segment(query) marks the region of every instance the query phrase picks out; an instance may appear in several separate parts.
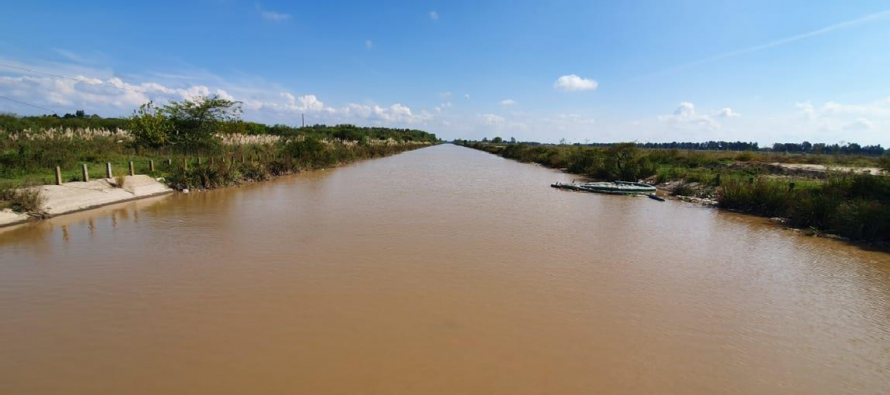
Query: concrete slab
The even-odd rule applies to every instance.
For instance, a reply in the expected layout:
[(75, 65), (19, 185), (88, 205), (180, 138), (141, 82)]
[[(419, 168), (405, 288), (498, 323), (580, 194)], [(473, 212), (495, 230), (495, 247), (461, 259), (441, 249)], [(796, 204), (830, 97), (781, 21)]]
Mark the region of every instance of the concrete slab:
[(0, 227), (5, 226), (13, 225), (26, 222), (31, 218), (26, 214), (16, 213), (8, 209), (0, 210)]
[(117, 187), (114, 179), (103, 179), (87, 182), (71, 182), (60, 185), (49, 185), (38, 187), (44, 200), (43, 211), (51, 216), (74, 212), (139, 198), (158, 195), (173, 192), (170, 188), (148, 176), (142, 175), (124, 177), (123, 187)]

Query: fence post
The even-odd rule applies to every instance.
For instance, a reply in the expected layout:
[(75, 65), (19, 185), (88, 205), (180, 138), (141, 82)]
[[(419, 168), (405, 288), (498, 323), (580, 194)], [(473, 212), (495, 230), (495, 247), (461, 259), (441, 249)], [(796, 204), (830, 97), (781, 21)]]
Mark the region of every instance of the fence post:
[(62, 185), (62, 180), (60, 167), (58, 166), (56, 166), (55, 171), (55, 179), (56, 185)]
[(106, 162), (106, 178), (113, 178), (112, 167), (111, 163), (110, 162)]
[(184, 157), (183, 160), (183, 168), (184, 170), (188, 170), (188, 161), (187, 157)]
[(715, 180), (715, 184), (716, 186), (720, 186), (721, 184), (721, 174), (718, 173), (716, 176)]
[(129, 163), (129, 170), (130, 176), (134, 176), (135, 174), (134, 167), (134, 163), (135, 162), (131, 161)]
[(88, 182), (90, 181), (89, 176), (88, 168), (87, 164), (82, 164), (82, 177), (84, 182)]
[(197, 166), (200, 167), (202, 163), (201, 157), (199, 157), (201, 156), (197, 157)]
[(149, 160), (149, 168), (150, 172), (154, 172), (155, 171), (155, 167), (154, 162), (153, 160)]
[(172, 160), (173, 159), (169, 158), (166, 160), (168, 169), (171, 168), (172, 168)]

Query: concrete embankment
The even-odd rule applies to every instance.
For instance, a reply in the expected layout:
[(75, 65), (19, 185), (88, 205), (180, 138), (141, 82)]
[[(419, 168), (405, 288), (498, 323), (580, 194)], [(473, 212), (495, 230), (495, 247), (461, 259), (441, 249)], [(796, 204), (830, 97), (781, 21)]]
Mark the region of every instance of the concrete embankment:
[[(48, 185), (37, 187), (43, 199), (40, 216), (51, 217), (85, 210), (122, 202), (174, 192), (162, 183), (146, 175), (125, 176), (122, 185), (117, 185), (115, 179), (103, 179), (86, 182), (72, 182), (59, 185)], [(5, 226), (17, 224), (28, 221), (30, 216), (5, 210), (0, 212), (0, 226)]]

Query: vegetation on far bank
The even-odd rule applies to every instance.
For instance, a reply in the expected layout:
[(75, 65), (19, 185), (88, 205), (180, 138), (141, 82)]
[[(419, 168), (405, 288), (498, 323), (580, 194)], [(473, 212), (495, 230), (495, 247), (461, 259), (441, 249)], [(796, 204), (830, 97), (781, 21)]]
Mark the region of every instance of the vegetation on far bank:
[[(785, 218), (790, 226), (835, 234), (855, 240), (890, 242), (890, 180), (888, 176), (835, 171), (820, 173), (806, 173), (771, 165), (775, 160), (776, 153), (751, 151), (709, 151), (666, 149), (644, 149), (633, 143), (619, 143), (600, 146), (530, 145), (519, 143), (504, 143), (459, 141), (455, 143), (523, 162), (531, 162), (600, 180), (644, 180), (657, 184), (670, 184), (675, 194), (715, 196), (721, 207), (763, 216)], [(830, 155), (819, 155), (821, 163), (862, 163), (890, 171), (890, 157), (824, 158)]]
[[(81, 164), (86, 164), (92, 179), (105, 177), (105, 163), (111, 163), (114, 175), (128, 174), (130, 161), (134, 163), (136, 173), (162, 177), (174, 188), (213, 188), (267, 179), (273, 176), (326, 167), (353, 161), (384, 156), (437, 143), (437, 136), (419, 130), (359, 127), (352, 125), (292, 127), (283, 125), (267, 125), (241, 120), (240, 103), (211, 96), (192, 101), (171, 102), (162, 106), (147, 102), (127, 118), (104, 118), (80, 112), (63, 116), (20, 117), (13, 115), (0, 115), (0, 208), (12, 208), (18, 211), (34, 211), (40, 199), (19, 191), (24, 186), (54, 183), (56, 166), (61, 168), (63, 182), (82, 180)], [(150, 172), (150, 161), (154, 161), (154, 172)]]

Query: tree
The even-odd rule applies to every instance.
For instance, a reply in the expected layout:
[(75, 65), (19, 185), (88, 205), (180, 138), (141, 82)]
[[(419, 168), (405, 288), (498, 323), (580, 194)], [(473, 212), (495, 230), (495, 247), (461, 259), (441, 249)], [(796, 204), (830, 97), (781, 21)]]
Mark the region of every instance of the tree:
[(503, 139), (500, 137), (496, 137), (492, 139), (491, 142), (494, 143), (498, 144), (503, 142)]
[(614, 168), (617, 177), (632, 179), (636, 177), (636, 170), (634, 167), (636, 157), (638, 156), (639, 150), (635, 143), (618, 143), (609, 147), (607, 153), (610, 163)]
[(129, 122), (129, 128), (134, 137), (137, 146), (151, 148), (159, 148), (167, 145), (170, 141), (170, 136), (172, 129), (172, 124), (159, 108), (151, 101), (140, 106), (134, 113)]
[(169, 119), (172, 124), (173, 129), (169, 136), (168, 140), (171, 144), (179, 146), (187, 152), (196, 149), (210, 148), (215, 141), (215, 135), (221, 123), (240, 121), (241, 110), (240, 103), (222, 98), (217, 95), (200, 97), (193, 100), (173, 101), (163, 107), (160, 112)]

